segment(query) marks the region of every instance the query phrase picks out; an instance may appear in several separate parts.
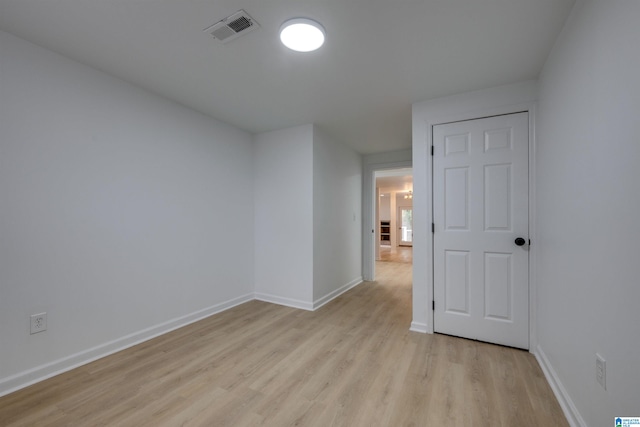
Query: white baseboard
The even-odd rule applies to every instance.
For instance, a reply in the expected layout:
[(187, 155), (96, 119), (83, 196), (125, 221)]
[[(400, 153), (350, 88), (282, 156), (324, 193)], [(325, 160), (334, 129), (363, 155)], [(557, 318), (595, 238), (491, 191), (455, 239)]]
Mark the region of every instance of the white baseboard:
[(324, 296), (314, 301), (313, 306), (313, 310), (316, 310), (336, 298), (342, 294), (359, 285), (364, 282), (362, 276), (359, 276), (348, 283)]
[(567, 420), (571, 427), (588, 427), (586, 423), (580, 414), (565, 388), (554, 370), (542, 348), (538, 345), (534, 353), (533, 353), (537, 360), (564, 413)]
[(262, 301), (290, 307), (309, 311), (313, 311), (313, 303), (284, 297), (279, 296), (270, 294), (260, 293), (255, 293), (255, 299)]
[(208, 317), (254, 299), (253, 292), (215, 305), (168, 321), (100, 345), (25, 371), (0, 380), (0, 397), (49, 378), (136, 345)]
[(418, 332), (423, 333), (428, 333), (428, 331), (427, 324), (413, 321), (410, 327), (410, 331)]

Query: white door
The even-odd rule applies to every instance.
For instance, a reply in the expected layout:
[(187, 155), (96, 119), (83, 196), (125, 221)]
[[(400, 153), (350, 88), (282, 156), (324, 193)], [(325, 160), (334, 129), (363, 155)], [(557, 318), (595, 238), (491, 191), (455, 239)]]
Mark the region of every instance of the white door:
[(528, 113), (513, 114), (434, 126), (433, 135), (434, 293), (434, 328), (437, 332), (526, 349), (529, 347), (528, 226)]
[(396, 221), (398, 225), (397, 242), (399, 246), (412, 246), (413, 234), (412, 207), (402, 206), (397, 208), (397, 217)]

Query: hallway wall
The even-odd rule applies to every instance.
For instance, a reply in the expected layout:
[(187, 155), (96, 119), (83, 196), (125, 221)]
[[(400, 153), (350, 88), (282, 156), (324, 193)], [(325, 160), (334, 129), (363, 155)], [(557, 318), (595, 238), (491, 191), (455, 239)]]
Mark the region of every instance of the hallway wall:
[[(579, 0), (552, 52), (540, 77), (537, 165), (538, 235), (538, 327), (539, 351), (553, 371), (558, 388), (566, 394), (568, 407), (574, 414), (574, 424), (595, 427), (613, 425), (614, 416), (638, 416), (640, 390), (640, 313), (638, 309), (640, 266), (638, 258), (640, 195), (638, 184), (640, 180), (640, 146), (638, 122), (640, 115), (640, 85), (637, 78), (640, 65), (640, 2), (629, 0)], [(596, 352), (606, 359), (606, 391), (596, 381)]]

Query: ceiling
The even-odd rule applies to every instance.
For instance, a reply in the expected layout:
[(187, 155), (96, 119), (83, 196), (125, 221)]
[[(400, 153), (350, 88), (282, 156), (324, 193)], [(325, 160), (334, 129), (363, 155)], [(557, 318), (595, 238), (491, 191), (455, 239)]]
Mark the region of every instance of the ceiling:
[[(0, 29), (9, 32), (245, 130), (254, 133), (313, 123), (326, 133), (365, 154), (409, 148), (411, 144), (411, 104), (417, 101), (536, 78), (575, 0), (190, 0), (0, 0)], [(322, 23), (327, 33), (326, 43), (320, 50), (310, 53), (297, 53), (286, 49), (279, 43), (278, 30), (283, 21), (293, 17), (309, 17)], [(240, 9), (245, 9), (262, 27), (227, 44), (219, 43), (202, 30)]]
[(376, 187), (386, 192), (389, 191), (413, 191), (413, 173), (411, 168), (401, 168), (403, 169), (398, 169), (379, 171), (375, 171)]

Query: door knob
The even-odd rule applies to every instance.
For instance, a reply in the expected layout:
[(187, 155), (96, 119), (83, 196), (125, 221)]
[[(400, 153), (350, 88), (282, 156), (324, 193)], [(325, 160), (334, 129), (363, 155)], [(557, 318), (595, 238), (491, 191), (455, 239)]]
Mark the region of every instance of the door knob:
[(523, 246), (526, 242), (524, 238), (520, 237), (516, 238), (514, 243), (518, 246)]

